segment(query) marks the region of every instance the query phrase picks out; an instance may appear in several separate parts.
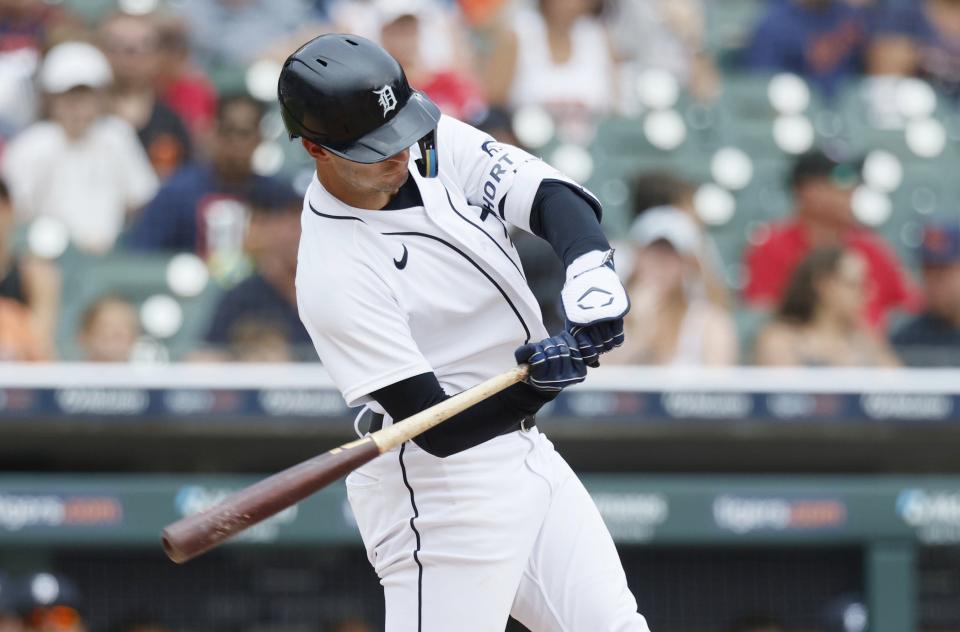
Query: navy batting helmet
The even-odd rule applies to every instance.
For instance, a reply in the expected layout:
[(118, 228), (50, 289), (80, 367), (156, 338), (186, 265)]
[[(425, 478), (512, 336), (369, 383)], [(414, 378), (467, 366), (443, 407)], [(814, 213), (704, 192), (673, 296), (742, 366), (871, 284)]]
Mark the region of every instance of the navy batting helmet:
[(286, 59), (277, 86), (283, 120), (291, 139), (299, 137), (312, 141), (338, 156), (359, 163), (377, 163), (397, 154), (416, 143), (420, 144), (422, 159), (417, 161), (423, 176), (436, 176), (435, 130), (440, 117), (440, 110), (428, 97), (410, 87), (400, 64), (379, 45), (358, 36), (342, 34), (325, 34), (311, 40)]

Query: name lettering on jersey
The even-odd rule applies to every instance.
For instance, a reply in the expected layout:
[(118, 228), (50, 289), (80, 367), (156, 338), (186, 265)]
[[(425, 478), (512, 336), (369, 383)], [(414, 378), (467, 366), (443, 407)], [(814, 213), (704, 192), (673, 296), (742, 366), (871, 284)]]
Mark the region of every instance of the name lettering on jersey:
[(393, 259), (395, 266), (398, 270), (402, 270), (406, 267), (408, 259), (408, 252), (407, 248), (404, 243), (403, 248), (403, 253), (399, 261), (395, 259)]
[(591, 287), (582, 294), (577, 300), (577, 306), (582, 309), (586, 310), (609, 306), (615, 298), (611, 292), (595, 287)]
[[(485, 221), (488, 214), (498, 211), (496, 200), (499, 185), (502, 181), (502, 176), (510, 171), (507, 165), (511, 166), (515, 164), (508, 153), (503, 150), (495, 141), (486, 141), (481, 146), (481, 150), (492, 158), (497, 154), (501, 154), (492, 165), (483, 186), (481, 206), (482, 210), (480, 217), (481, 221)], [(502, 219), (503, 213), (501, 207), (499, 211)]]
[(378, 103), (383, 109), (383, 114), (385, 119), (388, 112), (396, 108), (397, 104), (396, 98), (391, 86), (387, 85), (379, 90), (373, 90), (374, 94), (378, 95), (379, 99)]

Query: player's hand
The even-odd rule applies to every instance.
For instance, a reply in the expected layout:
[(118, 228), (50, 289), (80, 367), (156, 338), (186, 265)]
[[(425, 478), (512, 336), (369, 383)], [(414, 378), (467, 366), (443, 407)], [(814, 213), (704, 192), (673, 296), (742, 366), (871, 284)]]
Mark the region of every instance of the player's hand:
[(592, 367), (599, 366), (599, 355), (623, 344), (624, 338), (623, 316), (629, 311), (629, 299), (613, 265), (613, 249), (605, 252), (597, 250), (587, 253), (574, 260), (566, 270), (566, 280), (561, 295), (562, 303), (567, 323), (567, 331), (573, 336), (586, 364)]
[(583, 381), (586, 377), (587, 369), (574, 339), (568, 332), (564, 332), (536, 343), (528, 343), (516, 349), (515, 358), (518, 363), (526, 363), (530, 366), (527, 382), (539, 391), (555, 393), (566, 387)]

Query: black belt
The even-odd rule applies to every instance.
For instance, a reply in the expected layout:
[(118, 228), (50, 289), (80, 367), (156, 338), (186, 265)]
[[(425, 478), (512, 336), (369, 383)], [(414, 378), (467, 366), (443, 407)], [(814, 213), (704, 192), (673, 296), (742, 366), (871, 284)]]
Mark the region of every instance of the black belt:
[[(498, 436), (517, 431), (528, 431), (536, 426), (536, 421), (535, 416), (530, 415), (519, 420), (512, 426), (494, 436)], [(371, 412), (371, 418), (368, 432), (372, 433), (381, 430), (383, 427), (384, 415)]]

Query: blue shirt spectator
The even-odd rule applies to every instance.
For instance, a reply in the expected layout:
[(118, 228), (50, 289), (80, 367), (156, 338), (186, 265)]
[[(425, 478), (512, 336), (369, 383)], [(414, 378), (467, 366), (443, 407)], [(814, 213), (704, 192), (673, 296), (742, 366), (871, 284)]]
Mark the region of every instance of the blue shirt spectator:
[[(125, 241), (126, 247), (136, 250), (190, 251), (204, 257), (210, 254), (213, 244), (219, 237), (210, 233), (223, 224), (222, 216), (233, 208), (238, 211), (237, 226), (242, 228), (250, 194), (260, 187), (281, 189), (288, 186), (279, 179), (251, 174), (243, 181), (231, 181), (221, 178), (212, 164), (191, 164), (177, 171), (161, 188), (153, 200), (144, 208)], [(235, 235), (238, 248), (242, 242), (242, 231)]]
[(775, 72), (791, 72), (803, 77), (829, 96), (835, 92), (843, 80), (861, 71), (868, 31), (867, 14), (865, 10), (853, 7), (839, 0), (787, 0), (771, 4), (756, 28), (745, 57), (746, 66), (751, 70)]
[(245, 236), (245, 250), (256, 266), (253, 274), (222, 296), (205, 340), (229, 359), (240, 361), (287, 361), (298, 358), (316, 360), (316, 354), (310, 338), (298, 315), (295, 285), (302, 199), (290, 186), (280, 189), (258, 188), (252, 192), (249, 226)]
[(226, 293), (221, 300), (216, 310), (206, 337), (206, 342), (218, 348), (232, 348), (242, 343), (237, 339), (243, 337), (242, 327), (254, 325), (261, 330), (269, 329), (276, 332), (292, 350), (294, 357), (298, 351), (309, 350), (312, 355), (313, 348), (311, 340), (299, 317), (296, 305), (292, 303), (270, 282), (257, 271)]
[(219, 106), (215, 134), (209, 163), (188, 165), (172, 175), (162, 186), (154, 198), (143, 209), (126, 239), (127, 248), (136, 250), (192, 251), (207, 259), (225, 251), (241, 251), (248, 213), (249, 197), (257, 189), (273, 190), (282, 198), (288, 186), (285, 182), (253, 173), (251, 164), (253, 153), (261, 141), (260, 124), (264, 106), (247, 95), (222, 98)]
[(876, 35), (869, 56), (869, 69), (872, 74), (919, 76), (929, 81), (955, 97), (960, 97), (960, 3), (937, 0), (919, 0), (911, 2), (896, 2), (879, 13), (875, 30)]
[(924, 313), (910, 321), (894, 335), (893, 342), (898, 352), (907, 364), (915, 366), (960, 366), (960, 220), (954, 219), (929, 224), (924, 228), (920, 250), (924, 282), (927, 294), (927, 307)]

